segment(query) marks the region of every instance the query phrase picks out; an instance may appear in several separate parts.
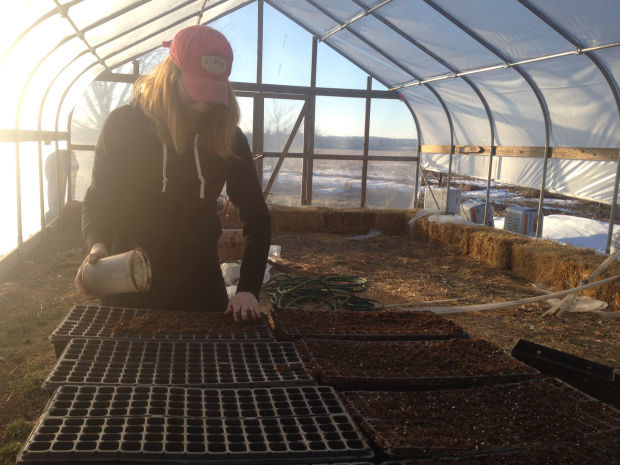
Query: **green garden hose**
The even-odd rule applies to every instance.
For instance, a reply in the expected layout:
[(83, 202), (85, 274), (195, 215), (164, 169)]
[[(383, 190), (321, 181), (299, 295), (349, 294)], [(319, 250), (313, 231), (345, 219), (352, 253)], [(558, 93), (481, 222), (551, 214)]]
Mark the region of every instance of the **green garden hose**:
[(336, 310), (341, 309), (363, 311), (381, 310), (384, 306), (381, 302), (369, 298), (361, 297), (355, 294), (366, 290), (366, 279), (360, 277), (334, 274), (325, 274), (316, 278), (294, 277), (284, 273), (275, 276), (269, 281), (263, 285), (263, 289), (270, 296), (272, 304), (279, 308), (324, 309)]

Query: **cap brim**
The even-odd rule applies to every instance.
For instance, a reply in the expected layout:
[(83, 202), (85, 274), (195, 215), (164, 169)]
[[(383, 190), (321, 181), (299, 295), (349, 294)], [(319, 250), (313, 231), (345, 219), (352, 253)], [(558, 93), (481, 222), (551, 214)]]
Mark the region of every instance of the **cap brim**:
[(204, 102), (211, 102), (228, 106), (228, 80), (221, 80), (205, 78), (204, 76), (199, 76), (186, 72), (182, 73), (185, 88), (190, 97), (194, 100)]

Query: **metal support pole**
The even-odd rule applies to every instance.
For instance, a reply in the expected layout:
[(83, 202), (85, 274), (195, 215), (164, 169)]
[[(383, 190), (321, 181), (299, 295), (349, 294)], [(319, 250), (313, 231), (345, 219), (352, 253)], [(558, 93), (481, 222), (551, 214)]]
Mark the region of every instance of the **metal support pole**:
[(611, 245), (616, 216), (617, 202), (618, 193), (619, 189), (620, 171), (620, 153), (617, 163), (617, 168), (614, 187), (614, 191), (612, 201), (608, 231), (606, 246), (606, 253), (609, 254), (610, 252)]
[(421, 145), (418, 139), (417, 150), (417, 160), (416, 165), (415, 182), (413, 204), (413, 208), (416, 208), (418, 205), (419, 185), (421, 169), (420, 166), (421, 162), (420, 158), (421, 150)]
[[(67, 129), (68, 133), (67, 148), (66, 173), (67, 193), (67, 204), (74, 200), (74, 195), (72, 181), (72, 172), (73, 154), (71, 148), (71, 124), (73, 112), (73, 108), (68, 116)], [(61, 210), (59, 209), (59, 215)]]
[(417, 147), (416, 182), (414, 190), (414, 194), (413, 205), (415, 206), (417, 205), (417, 201), (419, 189), (419, 176), (421, 172), (421, 147), (422, 135), (420, 126), (419, 121), (416, 114), (411, 106), (407, 100), (401, 95), (401, 102), (402, 100), (410, 112), (414, 121), (416, 131), (417, 141)]
[(489, 159), (489, 163), (487, 183), (487, 189), (486, 194), (485, 207), (483, 219), (483, 224), (486, 225), (487, 217), (489, 210), (490, 196), (490, 192), (492, 176), (492, 172), (494, 156), (496, 151), (496, 146), (492, 144)]
[[(308, 123), (309, 131), (307, 136), (308, 144), (307, 148), (308, 152), (308, 157), (306, 161), (306, 178), (301, 180), (305, 186), (305, 205), (311, 205), (312, 201), (313, 171), (314, 152), (315, 130), (316, 93), (313, 92), (308, 101), (308, 107), (306, 115), (306, 122)], [(311, 72), (310, 85), (312, 91), (316, 89), (318, 38), (313, 36), (312, 41)]]
[(45, 212), (44, 189), (43, 177), (44, 175), (43, 171), (42, 148), (42, 142), (40, 139), (38, 142), (38, 156), (39, 178), (39, 193), (40, 215), (40, 222), (41, 230), (43, 233), (43, 237), (45, 237)]
[(546, 178), (548, 165), (549, 153), (550, 152), (548, 143), (546, 143), (544, 154), (543, 164), (543, 168), (541, 186), (539, 199), (538, 212), (538, 217), (536, 231), (536, 237), (540, 238), (542, 234), (544, 217), (543, 216), (544, 192), (546, 185)]
[[(368, 166), (369, 142), (370, 117), (371, 103), (370, 96), (366, 96), (365, 115), (364, 137), (363, 148), (363, 156), (362, 169), (361, 192), (361, 203), (360, 205), (363, 209), (366, 205), (367, 182)], [(372, 89), (372, 76), (367, 76), (367, 90), (369, 93)]]
[(23, 259), (23, 242), (22, 219), (21, 196), (21, 179), (20, 156), (20, 143), (15, 141), (15, 160), (16, 166), (15, 170), (16, 178), (16, 185), (17, 229), (17, 235), (18, 257), (20, 261)]
[(280, 156), (276, 164), (268, 182), (263, 193), (265, 199), (267, 198), (274, 183), (280, 169), (296, 135), (299, 128), (304, 117), (306, 113), (307, 107), (307, 101), (303, 106), (286, 143)]
[(450, 150), (449, 163), (447, 180), (446, 203), (445, 210), (444, 214), (448, 214), (448, 210), (450, 203), (450, 188), (452, 172), (452, 165), (453, 157), (455, 149), (453, 137), (453, 133), (451, 133), (451, 141)]
[[(254, 98), (253, 103), (253, 156), (262, 155), (264, 148), (264, 98), (262, 95)], [(258, 0), (257, 5), (257, 51), (256, 74), (256, 81), (258, 85), (262, 84), (263, 39), (264, 21), (264, 4), (263, 0)], [(264, 161), (262, 157), (255, 162), (255, 167), (260, 185), (263, 186), (263, 171)]]

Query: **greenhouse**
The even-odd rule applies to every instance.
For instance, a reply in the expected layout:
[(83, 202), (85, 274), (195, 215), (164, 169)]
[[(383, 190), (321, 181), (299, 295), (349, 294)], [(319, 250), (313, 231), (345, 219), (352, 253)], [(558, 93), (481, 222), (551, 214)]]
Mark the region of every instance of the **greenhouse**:
[[(614, 0), (64, 0), (24, 0), (8, 5), (0, 20), (0, 194), (0, 327), (0, 360), (5, 381), (0, 382), (0, 463), (238, 463), (427, 464), (616, 463), (620, 454), (620, 318), (617, 205), (620, 170), (620, 2)], [(91, 238), (88, 204), (96, 206), (96, 170), (114, 140), (104, 129), (117, 113), (136, 106), (136, 96), (173, 53), (170, 43), (181, 30), (204, 24), (224, 35), (232, 50), (229, 82), (239, 108), (240, 141), (246, 141), (261, 200), (250, 207), (229, 173), (218, 189), (217, 226), (176, 204), (171, 222), (198, 228), (187, 237), (198, 244), (217, 229), (213, 252), (228, 287), (227, 305), (249, 289), (247, 275), (260, 212), (271, 222), (263, 232), (269, 250), (264, 281), (255, 289), (257, 321), (238, 326), (209, 307), (208, 318), (170, 308), (111, 303), (73, 288), (97, 242), (113, 252), (163, 249), (160, 238), (120, 248)], [(174, 139), (161, 138), (157, 120), (157, 170), (125, 168), (137, 185), (119, 188), (114, 198), (139, 212), (142, 185), (153, 177), (162, 194), (192, 187), (175, 185)], [(184, 247), (173, 243), (164, 258), (145, 259), (149, 284), (190, 279), (176, 270)], [(201, 200), (214, 184), (213, 165), (201, 166), (197, 129), (190, 166)], [(513, 422), (503, 420), (510, 401), (515, 401)], [(234, 267), (238, 282), (231, 292), (228, 279)], [(167, 298), (181, 306), (186, 301), (171, 292)], [(162, 278), (163, 262), (174, 267)], [(570, 426), (578, 414), (583, 428)], [(130, 274), (145, 263), (131, 262)]]

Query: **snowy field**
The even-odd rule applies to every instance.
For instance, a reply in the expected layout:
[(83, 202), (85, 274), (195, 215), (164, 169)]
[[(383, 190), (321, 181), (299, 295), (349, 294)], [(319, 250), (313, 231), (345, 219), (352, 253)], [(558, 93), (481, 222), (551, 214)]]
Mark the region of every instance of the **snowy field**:
[[(601, 254), (605, 253), (609, 225), (607, 222), (571, 215), (579, 201), (572, 199), (561, 199), (549, 198), (544, 200), (544, 209), (549, 207), (556, 211), (560, 211), (564, 214), (549, 214), (544, 216), (543, 223), (543, 238), (578, 247), (592, 249)], [(508, 205), (528, 200), (521, 196), (503, 189), (490, 189), (490, 204), (504, 204)], [(472, 200), (484, 201), (486, 197), (486, 190), (461, 191), (461, 201)], [(504, 228), (504, 217), (494, 217), (494, 227), (499, 230)], [(487, 187), (484, 183), (477, 181), (468, 181), (479, 187)], [(620, 225), (615, 225), (614, 232), (620, 233)], [(466, 182), (459, 181), (459, 183), (465, 184)], [(421, 190), (426, 189), (422, 186)]]

